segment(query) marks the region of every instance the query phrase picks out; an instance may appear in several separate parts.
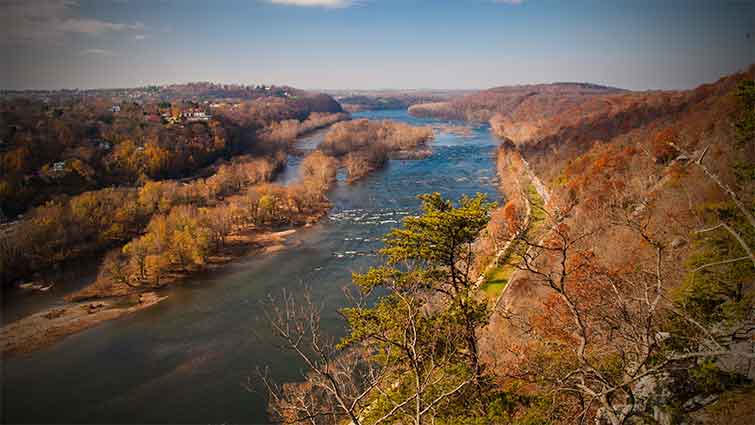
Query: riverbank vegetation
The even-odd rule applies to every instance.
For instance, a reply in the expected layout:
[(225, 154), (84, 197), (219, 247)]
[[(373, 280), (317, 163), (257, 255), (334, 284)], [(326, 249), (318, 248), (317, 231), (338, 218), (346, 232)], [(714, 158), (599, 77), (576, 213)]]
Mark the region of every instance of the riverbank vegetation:
[[(112, 190), (89, 192), (73, 198), (68, 204), (59, 206), (57, 211), (47, 211), (47, 206), (36, 209), (26, 228), (31, 232), (28, 238), (30, 249), (19, 249), (8, 265), (9, 273), (23, 274), (114, 247), (104, 259), (96, 283), (68, 297), (73, 300), (124, 294), (159, 287), (183, 275), (204, 267), (215, 258), (228, 256), (231, 250), (238, 250), (238, 246), (227, 247), (225, 243), (228, 237), (247, 235), (268, 229), (311, 223), (324, 214), (329, 206), (325, 193), (334, 183), (339, 162), (333, 157), (317, 149), (302, 160), (299, 183), (283, 186), (270, 183), (278, 170), (285, 165), (285, 150), (278, 149), (263, 157), (238, 157), (228, 163), (217, 166), (215, 174), (183, 183), (171, 181), (150, 181), (136, 190), (118, 190), (122, 197), (118, 203), (109, 204), (108, 199), (98, 199)], [(343, 116), (319, 114), (299, 124), (285, 121), (271, 125), (261, 137), (264, 145), (285, 146), (293, 135), (341, 120)], [(416, 146), (421, 138), (431, 137), (432, 131), (419, 132), (409, 126), (383, 123), (378, 127), (380, 138), (373, 144), (395, 148)], [(94, 217), (86, 230), (77, 232), (78, 238), (71, 238), (64, 231), (54, 244), (39, 245), (49, 251), (39, 252), (33, 242), (36, 234), (48, 234), (50, 229), (39, 224), (51, 215), (70, 218), (67, 222), (53, 220), (61, 231), (82, 228), (75, 217)], [(358, 151), (346, 154), (342, 160), (353, 178), (356, 174), (354, 165), (362, 150), (376, 152), (364, 144), (373, 133), (369, 131), (354, 138), (356, 142), (347, 146)], [(329, 146), (344, 146), (345, 134), (335, 128), (335, 137), (325, 138), (336, 143)], [(68, 212), (85, 204), (89, 210), (75, 214)]]
[[(149, 181), (139, 188), (121, 188), (87, 192), (60, 203), (49, 203), (32, 211), (29, 217), (8, 229), (2, 240), (1, 270), (9, 276), (23, 276), (51, 268), (62, 273), (63, 267), (72, 266), (84, 256), (105, 252), (96, 279), (86, 287), (67, 296), (68, 304), (21, 320), (11, 327), (3, 327), (4, 336), (8, 341), (3, 351), (18, 353), (49, 345), (70, 334), (159, 302), (163, 297), (156, 296), (153, 302), (129, 302), (140, 294), (150, 292), (175, 282), (199, 270), (225, 263), (254, 249), (276, 249), (288, 232), (277, 230), (314, 222), (327, 212), (330, 205), (325, 193), (335, 181), (336, 161), (315, 151), (303, 159), (303, 172), (300, 182), (286, 186), (270, 183), (285, 157), (269, 158), (240, 157), (220, 166), (214, 175), (189, 182)], [(80, 308), (87, 314), (82, 320)]]
[(333, 160), (322, 159), (322, 154), (315, 152), (303, 160), (305, 170), (300, 183), (286, 186), (269, 183), (271, 174), (265, 162), (245, 163), (223, 168), (213, 177), (177, 188), (170, 183), (153, 183), (140, 192), (140, 199), (146, 199), (152, 213), (144, 231), (136, 235), (122, 247), (111, 252), (103, 262), (98, 279), (92, 286), (74, 295), (72, 299), (96, 296), (100, 297), (128, 292), (128, 288), (139, 289), (161, 287), (165, 275), (179, 276), (204, 267), (211, 257), (230, 252), (225, 243), (229, 237), (252, 234), (285, 226), (301, 225), (315, 221), (327, 211), (329, 204), (325, 193), (333, 183), (336, 169)]
[(375, 121), (364, 119), (358, 119), (333, 125), (326, 135), (324, 140), (317, 148), (327, 155), (340, 159), (347, 172), (348, 181), (354, 181), (360, 179), (374, 170), (382, 167), (389, 158), (400, 159), (416, 159), (425, 157), (430, 154), (427, 144), (433, 137), (433, 129), (426, 127), (418, 127), (403, 123), (389, 120)]

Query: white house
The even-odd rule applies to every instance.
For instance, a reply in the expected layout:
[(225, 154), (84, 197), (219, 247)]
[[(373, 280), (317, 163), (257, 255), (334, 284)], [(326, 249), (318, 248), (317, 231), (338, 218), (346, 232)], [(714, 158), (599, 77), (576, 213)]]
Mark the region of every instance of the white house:
[(193, 110), (191, 111), (186, 111), (181, 114), (182, 118), (189, 122), (208, 121), (212, 116), (208, 114), (204, 111), (200, 110)]

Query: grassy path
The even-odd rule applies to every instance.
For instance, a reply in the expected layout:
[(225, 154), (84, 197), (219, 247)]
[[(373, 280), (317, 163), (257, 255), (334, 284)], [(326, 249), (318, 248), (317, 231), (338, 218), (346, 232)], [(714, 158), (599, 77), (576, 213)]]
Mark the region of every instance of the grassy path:
[[(484, 281), (480, 288), (482, 292), (490, 302), (495, 304), (503, 293), (512, 276), (517, 269), (517, 265), (527, 247), (520, 240), (513, 240), (503, 256), (497, 259), (498, 265), (487, 270), (484, 276)], [(525, 237), (530, 240), (536, 240), (541, 234), (546, 217), (544, 209), (544, 201), (536, 189), (534, 183), (530, 182), (527, 186), (526, 197), (529, 204), (529, 215), (525, 232)]]

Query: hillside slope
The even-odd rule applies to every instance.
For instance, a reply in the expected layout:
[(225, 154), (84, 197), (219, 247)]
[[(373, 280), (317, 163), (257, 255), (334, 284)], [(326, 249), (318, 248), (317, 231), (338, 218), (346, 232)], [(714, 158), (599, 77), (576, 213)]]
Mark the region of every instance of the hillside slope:
[(586, 83), (553, 83), (547, 84), (508, 86), (497, 87), (445, 101), (413, 105), (409, 110), (411, 115), (460, 120), (487, 121), (496, 115), (500, 115), (521, 121), (536, 120), (560, 113), (582, 103), (587, 99), (594, 96), (626, 92), (621, 89)]
[[(284, 123), (291, 127), (294, 121), (327, 124), (323, 117), (332, 114), (335, 121), (344, 110), (331, 96), (288, 88), (267, 89), (195, 83), (178, 86), (108, 90), (4, 93), (0, 100), (0, 220), (9, 219), (57, 196), (70, 195), (110, 186), (133, 186), (141, 176), (152, 179), (184, 178), (195, 175), (213, 162), (246, 153), (272, 150), (267, 135)], [(185, 118), (189, 114), (201, 114), (201, 118)]]
[[(521, 182), (543, 181), (549, 196), (544, 209), (548, 230), (535, 238), (519, 237), (527, 249), (512, 255), (508, 264), (514, 268), (483, 336), (484, 351), (499, 376), (522, 376), (539, 391), (563, 391), (564, 397), (556, 403), (572, 415), (601, 416), (606, 423), (615, 423), (625, 415), (650, 415), (662, 423), (700, 408), (699, 400), (708, 397), (707, 404), (755, 376), (751, 361), (753, 330), (753, 268), (748, 255), (755, 243), (755, 230), (745, 219), (753, 210), (753, 176), (755, 152), (751, 135), (743, 136), (741, 120), (753, 112), (743, 108), (742, 84), (755, 76), (755, 66), (746, 71), (688, 91), (595, 93), (564, 97), (503, 95), (486, 109), (493, 130), (504, 141), (498, 152), (502, 188), (506, 194), (527, 193)], [(686, 372), (662, 376), (642, 363), (644, 359)], [(662, 333), (674, 343), (643, 342), (644, 334), (652, 341)], [(719, 354), (704, 354), (712, 345), (721, 347)], [(595, 395), (595, 405), (581, 405)], [(699, 380), (704, 373), (711, 373), (707, 381)], [(509, 196), (515, 203), (521, 196)]]

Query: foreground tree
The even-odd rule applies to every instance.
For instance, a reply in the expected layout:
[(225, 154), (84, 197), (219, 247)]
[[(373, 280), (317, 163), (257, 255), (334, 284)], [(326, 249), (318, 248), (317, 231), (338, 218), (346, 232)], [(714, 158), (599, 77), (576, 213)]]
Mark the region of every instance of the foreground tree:
[(436, 193), (422, 196), (424, 214), (405, 219), (402, 228), (393, 230), (385, 239), (386, 247), (381, 251), (386, 257), (385, 264), (352, 277), (358, 289), (354, 307), (341, 310), (349, 326), (349, 334), (336, 345), (326, 343), (319, 329), (319, 315), (311, 308), (298, 309), (288, 297), (283, 309), (274, 307), (271, 317), (272, 326), (287, 348), (297, 354), (307, 367), (304, 383), (279, 387), (263, 379), (270, 393), (272, 410), (281, 422), (336, 423), (348, 420), (355, 424), (410, 423), (418, 425), (446, 420), (454, 424), (466, 418), (486, 415), (487, 404), (494, 395), (480, 365), (476, 332), (487, 320), (486, 306), (473, 298), (474, 282), (470, 270), (474, 259), (472, 244), (487, 223), (491, 203), (486, 202), (484, 195), (462, 198), (457, 205)]
[(488, 313), (486, 303), (473, 298), (476, 281), (473, 271), (475, 254), (472, 245), (489, 221), (489, 213), (495, 204), (487, 202), (485, 196), (480, 194), (472, 198), (464, 196), (456, 207), (451, 200), (444, 199), (437, 193), (421, 195), (423, 212), (422, 216), (405, 218), (403, 228), (393, 229), (385, 239), (386, 247), (381, 251), (387, 258), (385, 266), (374, 270), (364, 276), (355, 276), (357, 283), (364, 287), (377, 286), (389, 283), (383, 276), (398, 276), (403, 278), (409, 275), (416, 275), (421, 288), (441, 297), (462, 326), (467, 352), (468, 363), (478, 379), (482, 376), (482, 367), (480, 362), (476, 331), (487, 322)]

